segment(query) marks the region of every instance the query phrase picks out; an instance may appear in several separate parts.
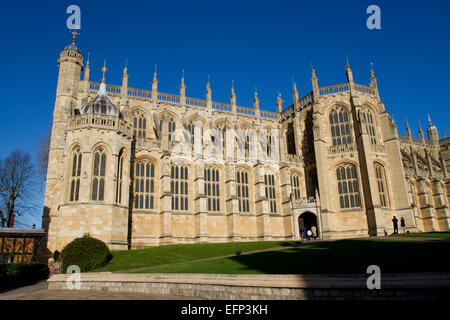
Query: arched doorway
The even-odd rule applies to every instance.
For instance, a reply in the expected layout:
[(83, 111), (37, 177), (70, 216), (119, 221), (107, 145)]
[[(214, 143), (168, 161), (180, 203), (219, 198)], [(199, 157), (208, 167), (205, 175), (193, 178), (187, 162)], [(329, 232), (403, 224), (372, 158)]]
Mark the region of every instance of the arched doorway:
[(306, 231), (309, 230), (313, 231), (313, 227), (315, 227), (316, 232), (315, 233), (317, 238), (319, 234), (319, 232), (316, 215), (310, 212), (303, 212), (298, 218), (298, 224), (300, 233), (300, 237), (302, 234), (302, 230), (304, 227)]

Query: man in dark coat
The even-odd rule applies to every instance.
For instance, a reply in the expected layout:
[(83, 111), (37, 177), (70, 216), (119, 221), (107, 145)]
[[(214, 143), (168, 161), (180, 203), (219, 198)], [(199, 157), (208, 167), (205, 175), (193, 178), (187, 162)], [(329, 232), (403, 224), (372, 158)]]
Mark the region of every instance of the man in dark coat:
[(394, 234), (398, 234), (398, 219), (394, 216), (392, 220), (394, 228)]

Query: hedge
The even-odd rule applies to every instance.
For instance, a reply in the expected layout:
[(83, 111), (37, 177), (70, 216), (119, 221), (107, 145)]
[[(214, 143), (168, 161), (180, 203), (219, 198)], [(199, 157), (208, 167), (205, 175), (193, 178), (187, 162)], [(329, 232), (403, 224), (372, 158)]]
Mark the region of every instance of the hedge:
[(0, 264), (0, 288), (10, 288), (32, 284), (38, 282), (38, 281), (47, 279), (49, 275), (49, 270), (47, 265), (43, 263), (32, 262), (30, 263), (22, 263)]
[(79, 267), (81, 272), (86, 272), (103, 266), (111, 260), (112, 256), (106, 244), (100, 240), (91, 237), (87, 235), (83, 237), (75, 239), (66, 246), (61, 252), (62, 272), (64, 273), (70, 265), (75, 265)]

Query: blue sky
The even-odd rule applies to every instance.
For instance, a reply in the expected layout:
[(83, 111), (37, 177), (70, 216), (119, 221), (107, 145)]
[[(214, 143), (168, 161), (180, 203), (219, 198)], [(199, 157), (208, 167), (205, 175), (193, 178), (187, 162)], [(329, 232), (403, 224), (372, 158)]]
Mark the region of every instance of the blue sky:
[[(442, 129), (450, 134), (449, 116), (450, 86), (450, 2), (434, 0), (423, 1), (235, 1), (127, 1), (26, 1), (2, 3), (0, 14), (0, 59), (2, 63), (0, 81), (1, 112), (0, 123), (0, 157), (5, 157), (14, 149), (23, 149), (33, 156), (41, 138), (51, 125), (58, 71), (57, 62), (60, 51), (71, 42), (71, 35), (66, 27), (66, 8), (73, 3), (81, 7), (81, 29), (77, 44), (86, 58), (90, 51), (91, 81), (100, 81), (103, 59), (107, 64), (106, 82), (120, 86), (124, 61), (128, 58), (129, 87), (150, 89), (154, 66), (158, 63), (159, 91), (177, 94), (182, 70), (184, 69), (188, 97), (204, 98), (205, 86), (210, 74), (214, 101), (229, 103), (231, 80), (235, 81), (238, 105), (251, 107), (254, 89), (257, 85), (261, 109), (274, 111), (278, 89), (282, 94), (286, 107), (292, 103), (291, 78), (295, 78), (301, 97), (311, 90), (311, 61), (316, 69), (320, 87), (345, 82), (345, 64), (347, 55), (357, 83), (368, 84), (370, 65), (373, 61), (382, 100), (395, 120), (401, 134), (405, 133), (404, 123), (407, 118), (415, 136), (420, 122), (426, 133), (428, 112), (442, 137)], [(366, 7), (376, 3), (381, 9), (381, 30), (366, 29)], [(40, 225), (41, 210), (37, 208), (35, 222)]]

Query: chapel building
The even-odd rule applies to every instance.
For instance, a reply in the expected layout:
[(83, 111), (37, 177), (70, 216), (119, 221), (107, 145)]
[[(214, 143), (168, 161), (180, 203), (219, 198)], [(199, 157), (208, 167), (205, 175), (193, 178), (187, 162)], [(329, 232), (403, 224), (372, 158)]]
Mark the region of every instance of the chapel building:
[[(374, 72), (370, 70), (370, 85), (355, 83), (350, 65), (345, 65), (346, 82), (321, 88), (314, 70), (311, 77), (312, 91), (301, 98), (293, 83), (293, 104), (284, 109), (280, 94), (276, 102), (276, 112), (260, 110), (258, 95), (255, 91), (252, 108), (238, 106), (235, 92), (232, 86), (229, 104), (214, 102), (208, 80), (205, 99), (187, 97), (183, 76), (178, 95), (159, 92), (156, 71), (153, 78), (151, 91), (128, 87), (128, 70), (124, 67), (121, 86), (106, 84), (104, 65), (102, 83), (91, 82), (89, 60), (83, 65), (84, 57), (74, 41), (61, 52), (50, 147), (43, 219), (49, 255), (60, 250), (75, 238), (88, 234), (105, 242), (112, 249), (126, 249), (176, 243), (214, 242), (301, 239), (301, 229), (316, 228), (318, 236), (323, 239), (377, 236), (393, 233), (392, 217), (404, 218), (408, 231), (448, 231), (450, 224), (449, 197), (450, 192), (448, 138), (440, 141), (437, 128), (429, 121), (427, 139), (419, 127), (420, 138), (413, 137), (408, 126), (406, 136), (399, 135), (394, 121), (381, 101)], [(213, 156), (207, 159), (200, 154), (207, 149)]]

